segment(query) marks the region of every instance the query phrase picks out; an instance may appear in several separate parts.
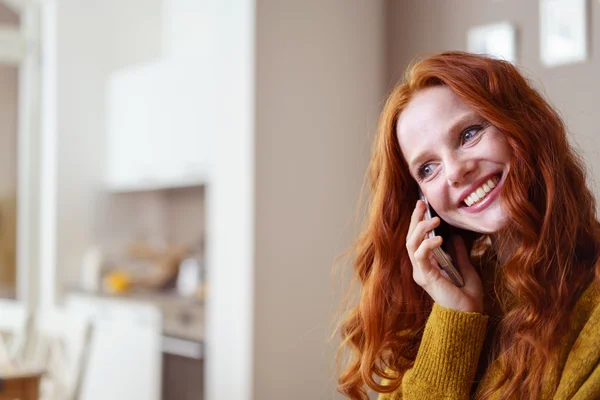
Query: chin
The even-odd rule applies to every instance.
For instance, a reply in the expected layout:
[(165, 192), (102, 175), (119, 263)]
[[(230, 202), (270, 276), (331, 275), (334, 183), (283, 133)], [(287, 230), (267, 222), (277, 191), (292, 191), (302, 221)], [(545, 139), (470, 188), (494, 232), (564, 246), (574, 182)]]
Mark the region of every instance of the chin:
[(494, 234), (500, 231), (506, 226), (507, 220), (504, 216), (502, 218), (490, 220), (482, 221), (471, 228), (473, 231), (484, 234)]
[(480, 217), (474, 217), (467, 220), (460, 220), (451, 221), (450, 225), (463, 229), (478, 233), (490, 235), (498, 232), (506, 226), (508, 219), (506, 214), (501, 208)]
[(473, 216), (474, 221), (470, 221), (472, 224), (471, 230), (484, 234), (495, 234), (506, 226), (508, 219), (508, 215), (505, 209), (499, 202), (495, 202), (492, 206), (478, 215)]

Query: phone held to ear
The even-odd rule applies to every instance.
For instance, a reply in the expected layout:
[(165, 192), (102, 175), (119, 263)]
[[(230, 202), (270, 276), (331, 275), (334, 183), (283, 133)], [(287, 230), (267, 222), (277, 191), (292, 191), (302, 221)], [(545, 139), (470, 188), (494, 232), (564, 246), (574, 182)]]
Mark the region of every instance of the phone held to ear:
[[(451, 281), (458, 287), (464, 287), (464, 281), (461, 275), (457, 269), (454, 265), (451, 258), (449, 254), (444, 251), (441, 247), (433, 249), (433, 254), (439, 265), (442, 270), (445, 271)], [(424, 195), (420, 189), (419, 191), (420, 198), (426, 203), (427, 209), (426, 207), (425, 218), (430, 220), (432, 217), (431, 211), (431, 207), (429, 203)], [(436, 236), (435, 230), (431, 230), (427, 235), (428, 239)], [(444, 243), (448, 238), (444, 238)]]

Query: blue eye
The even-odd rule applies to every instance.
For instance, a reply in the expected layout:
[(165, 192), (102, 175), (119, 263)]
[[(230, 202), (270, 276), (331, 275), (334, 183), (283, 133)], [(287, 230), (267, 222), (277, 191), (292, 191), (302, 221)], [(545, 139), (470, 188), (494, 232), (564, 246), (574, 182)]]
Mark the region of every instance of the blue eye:
[(425, 164), (419, 168), (418, 175), (420, 179), (422, 179), (426, 178), (433, 172), (433, 168), (431, 164), (427, 163), (429, 164)]
[(477, 136), (478, 133), (482, 130), (482, 126), (478, 125), (476, 125), (470, 127), (463, 131), (461, 135), (461, 141), (463, 144), (468, 142), (472, 140), (473, 138)]

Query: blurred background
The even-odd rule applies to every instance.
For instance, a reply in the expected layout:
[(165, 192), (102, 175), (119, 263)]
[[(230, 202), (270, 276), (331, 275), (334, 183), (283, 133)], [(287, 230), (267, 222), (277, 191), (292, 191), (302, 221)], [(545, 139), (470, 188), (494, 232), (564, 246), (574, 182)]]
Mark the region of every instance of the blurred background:
[(592, 187), (600, 174), (600, 145), (597, 126), (600, 59), (600, 0), (199, 0), (0, 0), (0, 251), (0, 381), (0, 398), (187, 400), (336, 399), (337, 312), (351, 277), (347, 260), (335, 261), (354, 241), (360, 229), (360, 199), (379, 110), (411, 59), (445, 50), (483, 51), (512, 60), (560, 111), (570, 128), (572, 141), (589, 164)]

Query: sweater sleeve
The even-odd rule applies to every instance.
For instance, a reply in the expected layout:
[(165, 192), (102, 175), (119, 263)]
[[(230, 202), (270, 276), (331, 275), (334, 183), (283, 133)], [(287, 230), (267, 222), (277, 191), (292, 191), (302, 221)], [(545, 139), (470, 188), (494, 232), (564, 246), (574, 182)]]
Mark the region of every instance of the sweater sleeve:
[(488, 317), (478, 313), (469, 313), (457, 311), (434, 304), (432, 311), (426, 324), (421, 343), (413, 367), (407, 371), (403, 377), (401, 387), (393, 393), (380, 395), (378, 400), (410, 400), (417, 399), (439, 400), (469, 399), (470, 390), (476, 371), (480, 353), (485, 337)]
[(560, 377), (558, 387), (553, 398), (557, 400), (573, 399), (588, 400), (600, 398), (600, 339), (598, 335), (600, 328), (600, 306), (596, 297), (600, 294), (600, 288), (594, 284), (582, 297), (579, 301), (573, 316), (575, 320), (585, 320), (585, 324), (581, 330), (569, 351), (568, 356)]

